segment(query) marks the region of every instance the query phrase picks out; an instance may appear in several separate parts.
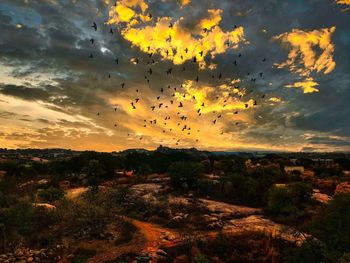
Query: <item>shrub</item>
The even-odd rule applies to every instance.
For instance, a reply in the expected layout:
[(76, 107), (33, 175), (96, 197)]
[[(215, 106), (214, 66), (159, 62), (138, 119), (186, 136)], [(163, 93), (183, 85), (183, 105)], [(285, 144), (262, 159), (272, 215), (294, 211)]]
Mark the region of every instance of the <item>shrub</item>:
[(146, 164), (143, 164), (139, 166), (137, 170), (137, 174), (142, 175), (147, 175), (152, 174), (153, 171), (150, 165)]
[(199, 177), (201, 176), (203, 169), (202, 165), (200, 163), (190, 162), (175, 162), (170, 166), (168, 170), (168, 174), (170, 175), (170, 181), (172, 185), (175, 188), (179, 188), (185, 183), (191, 188), (195, 187), (197, 183)]
[(204, 255), (200, 254), (199, 254), (195, 256), (193, 262), (196, 263), (210, 263), (209, 259)]
[(335, 252), (339, 250), (338, 257), (345, 252), (350, 252), (350, 227), (349, 229), (350, 221), (350, 193), (343, 194), (335, 195), (333, 199), (326, 207), (321, 215), (315, 218), (310, 228), (312, 234), (321, 240), (325, 242), (328, 249)]
[(280, 221), (288, 223), (294, 223), (301, 219), (306, 214), (305, 210), (306, 206), (310, 203), (311, 199), (312, 191), (312, 187), (308, 184), (297, 182), (299, 183), (293, 183), (284, 187), (277, 187), (273, 186), (268, 192), (268, 197), (267, 206), (264, 211), (269, 215)]
[(54, 201), (63, 199), (64, 195), (64, 191), (59, 188), (51, 187), (47, 188), (49, 189), (41, 189), (38, 191), (38, 195), (43, 201), (48, 202), (54, 202)]

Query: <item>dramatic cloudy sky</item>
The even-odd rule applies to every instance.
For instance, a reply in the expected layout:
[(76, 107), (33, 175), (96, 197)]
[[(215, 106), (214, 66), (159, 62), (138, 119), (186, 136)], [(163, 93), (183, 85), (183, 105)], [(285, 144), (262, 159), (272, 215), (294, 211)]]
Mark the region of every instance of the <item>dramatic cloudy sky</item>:
[[(55, 147), (109, 151), (130, 148), (154, 148), (161, 144), (173, 147), (193, 147), (212, 150), (235, 150), (350, 151), (350, 0), (216, 0), (121, 0), (116, 2), (107, 0), (0, 0), (0, 147), (15, 148), (50, 148)], [(92, 26), (95, 21), (97, 26), (97, 32)]]

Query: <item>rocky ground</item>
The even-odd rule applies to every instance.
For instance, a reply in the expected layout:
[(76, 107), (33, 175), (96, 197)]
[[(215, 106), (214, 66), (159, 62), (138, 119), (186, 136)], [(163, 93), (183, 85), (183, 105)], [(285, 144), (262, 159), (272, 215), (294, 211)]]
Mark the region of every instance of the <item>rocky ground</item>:
[(13, 262), (20, 263), (43, 263), (58, 262), (61, 258), (62, 251), (66, 248), (65, 247), (58, 244), (55, 248), (35, 250), (30, 249), (26, 248), (17, 249), (14, 253), (9, 253), (0, 255), (0, 262), (3, 263), (15, 263)]
[[(38, 250), (19, 249), (12, 253), (0, 255), (0, 262), (8, 263), (17, 262), (53, 262), (68, 263), (73, 262), (74, 256), (80, 250), (93, 252), (87, 262), (91, 263), (108, 262), (130, 262), (131, 259), (135, 259), (139, 262), (156, 262), (164, 260), (169, 256), (167, 251), (182, 244), (186, 241), (194, 238), (203, 239), (214, 239), (219, 232), (234, 236), (249, 232), (263, 234), (267, 236), (281, 239), (291, 243), (299, 244), (308, 236), (303, 233), (299, 233), (293, 229), (274, 222), (264, 217), (260, 208), (240, 206), (203, 198), (194, 198), (192, 194), (180, 195), (174, 195), (163, 181), (155, 182), (153, 178), (150, 183), (135, 184), (130, 187), (126, 205), (132, 204), (141, 198), (145, 204), (158, 207), (160, 203), (167, 204), (168, 209), (166, 222), (160, 225), (151, 220), (152, 215), (146, 219), (140, 218), (136, 219), (126, 218), (137, 230), (130, 240), (121, 243), (117, 242), (120, 232), (111, 224), (98, 240), (94, 239), (77, 237), (71, 240), (66, 240), (65, 246), (59, 246), (55, 248)], [(66, 190), (66, 199), (74, 200), (86, 192), (89, 188), (79, 187)], [(55, 209), (51, 204), (34, 204), (49, 209)], [(99, 189), (109, 189), (106, 185)], [(124, 256), (130, 258), (122, 261)]]

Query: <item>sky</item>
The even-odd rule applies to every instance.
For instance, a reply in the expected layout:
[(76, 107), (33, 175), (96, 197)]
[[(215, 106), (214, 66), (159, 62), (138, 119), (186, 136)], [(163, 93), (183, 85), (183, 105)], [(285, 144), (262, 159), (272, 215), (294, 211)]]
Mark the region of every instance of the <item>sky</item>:
[(216, 0), (122, 0), (118, 1), (100, 0), (0, 0), (0, 148), (63, 148), (81, 150), (114, 151), (132, 148), (154, 149), (160, 145), (181, 148), (195, 147), (204, 150), (251, 151), (350, 151), (350, 0)]

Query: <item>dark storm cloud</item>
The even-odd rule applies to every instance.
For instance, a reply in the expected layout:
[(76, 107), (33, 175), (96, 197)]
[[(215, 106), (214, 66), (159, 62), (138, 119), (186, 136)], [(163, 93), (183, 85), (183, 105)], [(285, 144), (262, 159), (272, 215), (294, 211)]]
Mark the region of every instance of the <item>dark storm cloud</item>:
[[(0, 85), (0, 93), (7, 95), (18, 97), (28, 100), (47, 100), (51, 93), (48, 90), (36, 88), (29, 88), (24, 86), (8, 85)], [(57, 90), (56, 88), (53, 89)]]

